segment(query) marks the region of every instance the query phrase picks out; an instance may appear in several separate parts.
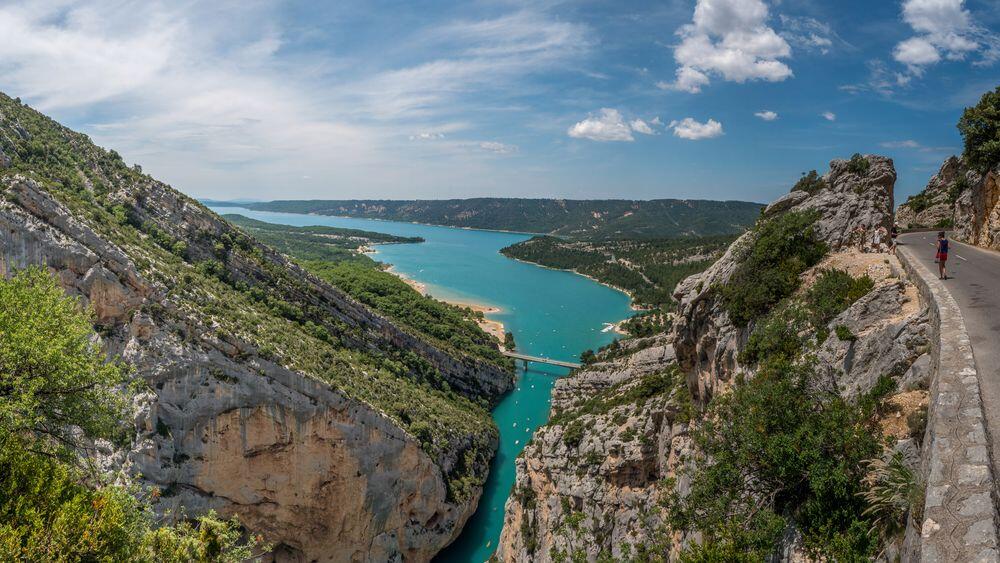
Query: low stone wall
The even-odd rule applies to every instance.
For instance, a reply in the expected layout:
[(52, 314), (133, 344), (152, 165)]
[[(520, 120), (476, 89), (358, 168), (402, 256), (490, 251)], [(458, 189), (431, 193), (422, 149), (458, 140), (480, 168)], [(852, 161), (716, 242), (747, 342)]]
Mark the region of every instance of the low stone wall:
[(999, 561), (997, 516), (992, 458), (987, 437), (977, 369), (969, 336), (958, 305), (936, 275), (916, 259), (909, 248), (900, 245), (897, 253), (901, 263), (929, 306), (935, 336), (932, 340), (932, 378), (927, 428), (923, 442), (921, 475), (927, 485), (923, 517), (919, 531), (911, 526), (904, 544), (904, 560), (924, 562)]

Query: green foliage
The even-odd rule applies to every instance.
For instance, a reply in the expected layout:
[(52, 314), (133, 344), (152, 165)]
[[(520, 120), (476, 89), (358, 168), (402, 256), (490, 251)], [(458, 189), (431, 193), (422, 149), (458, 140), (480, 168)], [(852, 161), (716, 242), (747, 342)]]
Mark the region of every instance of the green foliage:
[(472, 319), (476, 317), (472, 310), (451, 305), (420, 294), (395, 275), (355, 263), (340, 262), (306, 261), (305, 268), (344, 291), (359, 301), (386, 315), (397, 323), (412, 329), (440, 347), (458, 355), (468, 355), (488, 361), (500, 366), (512, 367), (512, 361), (500, 353), (496, 339), (482, 331)]
[[(88, 139), (0, 93), (0, 147), (13, 161), (5, 172), (26, 175), (101, 238), (123, 250), (146, 279), (166, 289), (162, 306), (145, 305), (159, 319), (182, 320), (174, 335), (188, 341), (224, 333), (251, 345), (241, 352), (272, 361), (329, 384), (336, 390), (385, 414), (404, 429), (421, 420), (432, 428), (433, 441), (421, 445), (439, 463), (458, 454), (459, 460), (446, 474), (449, 498), (462, 500), (485, 475), (497, 432), (489, 416), (486, 391), (471, 389), (466, 396), (455, 392), (424, 355), (390, 345), (381, 335), (349, 320), (325, 292), (254, 239), (214, 217), (198, 203), (126, 165), (118, 154), (96, 146)], [(163, 197), (174, 199), (196, 217), (202, 230), (192, 231), (162, 208)]]
[(120, 420), (126, 418), (126, 398), (112, 390), (124, 382), (124, 373), (117, 364), (107, 362), (103, 353), (92, 341), (93, 329), (90, 319), (74, 298), (67, 297), (48, 273), (37, 267), (18, 272), (12, 279), (0, 279), (0, 421), (0, 444), (13, 437), (29, 434), (35, 436), (34, 447), (50, 452), (65, 452), (77, 446), (79, 441), (72, 427), (77, 427), (88, 437), (114, 437)]
[(617, 238), (605, 240), (584, 239), (580, 240), (545, 236), (535, 237), (500, 250), (505, 256), (554, 268), (570, 270), (592, 277), (602, 283), (627, 291), (637, 305), (652, 308), (657, 314), (674, 307), (672, 294), (678, 282), (707, 268), (715, 259), (736, 238), (732, 236), (692, 237), (677, 232), (674, 238), (631, 240)]
[(706, 541), (685, 556), (697, 561), (717, 560), (709, 556), (726, 555), (723, 560), (762, 560), (780, 537), (784, 517), (791, 518), (803, 533), (808, 549), (831, 560), (854, 560), (871, 556), (875, 545), (864, 511), (867, 506), (860, 494), (867, 461), (881, 452), (878, 434), (864, 411), (835, 395), (822, 393), (810, 387), (811, 365), (792, 365), (786, 362), (772, 362), (753, 379), (714, 401), (703, 426), (694, 431), (694, 438), (702, 453), (701, 462), (691, 475), (691, 493), (684, 499), (668, 498), (669, 518), (674, 529), (700, 529)]
[(795, 304), (789, 304), (788, 306), (777, 308), (758, 323), (753, 329), (746, 345), (737, 359), (744, 364), (754, 364), (766, 359), (775, 360), (793, 360), (800, 354), (804, 342), (802, 334), (807, 326), (807, 312), (802, 306)]
[(796, 182), (791, 191), (803, 191), (810, 194), (814, 194), (819, 191), (826, 188), (826, 181), (818, 174), (816, 170), (812, 170), (807, 173), (803, 173), (802, 177)]
[(847, 326), (843, 325), (837, 325), (835, 328), (835, 333), (839, 340), (844, 341), (855, 341), (857, 337), (855, 336)]
[(0, 451), (0, 561), (119, 561), (161, 563), (204, 562), (243, 562), (264, 549), (254, 537), (246, 542), (241, 541), (242, 529), (236, 520), (220, 520), (212, 513), (170, 526), (155, 527), (153, 514), (146, 504), (129, 490), (114, 486), (91, 488), (82, 483), (83, 475), (74, 467), (58, 460), (25, 450), (30, 444), (7, 443)]
[(789, 212), (762, 222), (755, 229), (752, 242), (744, 258), (727, 284), (718, 288), (731, 320), (739, 326), (743, 326), (763, 315), (782, 299), (792, 293), (799, 285), (799, 275), (808, 268), (816, 264), (826, 253), (826, 245), (817, 239), (812, 226), (818, 217), (815, 212)]
[(904, 205), (912, 210), (916, 215), (924, 211), (933, 205), (933, 197), (925, 191), (923, 191), (909, 197)]
[(906, 464), (901, 453), (888, 451), (881, 456), (868, 461), (865, 482), (866, 488), (860, 493), (869, 505), (862, 514), (871, 520), (870, 533), (883, 539), (891, 538), (905, 531), (907, 517), (911, 514), (915, 515), (914, 521), (919, 521), (924, 502), (924, 489), (914, 473)]
[(849, 161), (847, 167), (848, 171), (860, 176), (866, 174), (870, 168), (870, 161), (862, 155), (856, 152)]
[(954, 222), (953, 218), (949, 217), (940, 220), (933, 225), (933, 228), (946, 229), (950, 229), (954, 227)]
[(331, 262), (348, 261), (361, 263), (372, 267), (376, 265), (372, 259), (357, 251), (360, 247), (371, 244), (400, 243), (418, 243), (424, 240), (419, 237), (402, 237), (363, 230), (321, 226), (310, 226), (298, 227), (264, 222), (236, 214), (226, 214), (224, 218), (271, 247), (300, 261), (326, 261)]
[(926, 405), (922, 405), (907, 416), (908, 435), (919, 443), (923, 441), (928, 420), (928, 409)]
[(1000, 162), (1000, 86), (996, 89), (983, 95), (977, 105), (965, 109), (957, 125), (964, 141), (963, 157), (969, 166), (980, 171), (988, 170)]
[(90, 318), (75, 299), (66, 297), (50, 275), (40, 269), (32, 268), (17, 273), (9, 280), (0, 278), (0, 561), (241, 561), (251, 556), (255, 542), (240, 544), (241, 530), (237, 521), (222, 522), (210, 514), (193, 523), (156, 528), (149, 507), (131, 491), (115, 486), (92, 487), (87, 485), (78, 454), (85, 446), (74, 428), (81, 430), (87, 439), (116, 437), (121, 420), (128, 419), (125, 394), (116, 388), (123, 383), (123, 372), (116, 364), (107, 362), (95, 342)]
[(963, 192), (969, 188), (968, 180), (964, 174), (957, 177), (955, 181), (949, 186), (947, 195), (949, 203), (953, 205), (955, 204)]
[(507, 350), (512, 351), (516, 351), (516, 344), (513, 333), (509, 331), (504, 333), (504, 340), (503, 345)]
[(854, 278), (844, 271), (833, 269), (828, 269), (822, 271), (805, 296), (805, 304), (810, 313), (811, 322), (814, 328), (819, 329), (824, 326), (837, 315), (845, 310), (856, 301), (871, 291), (874, 287), (874, 281), (867, 275), (858, 278)]

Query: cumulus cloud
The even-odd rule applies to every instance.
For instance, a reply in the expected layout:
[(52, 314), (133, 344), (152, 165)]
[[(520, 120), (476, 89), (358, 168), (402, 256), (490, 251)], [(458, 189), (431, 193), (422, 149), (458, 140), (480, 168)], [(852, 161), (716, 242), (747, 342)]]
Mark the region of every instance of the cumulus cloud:
[(791, 56), (791, 46), (768, 25), (768, 9), (762, 0), (697, 0), (692, 22), (683, 26), (676, 31), (681, 40), (674, 50), (674, 58), (678, 65), (674, 82), (659, 82), (658, 87), (696, 93), (709, 84), (713, 75), (725, 80), (740, 83), (750, 80), (782, 81), (792, 76), (791, 68), (779, 60)]
[(779, 117), (777, 113), (773, 111), (769, 110), (762, 110), (754, 113), (755, 116), (765, 121), (774, 121)]
[(633, 132), (648, 135), (655, 135), (657, 131), (653, 128), (662, 124), (657, 116), (648, 122), (638, 118), (627, 121), (617, 109), (603, 108), (596, 114), (592, 114), (585, 119), (577, 123), (568, 129), (567, 133), (570, 137), (600, 141), (619, 141), (630, 142), (634, 140)]
[(981, 52), (980, 64), (990, 64), (1000, 56), (1000, 42), (996, 35), (974, 23), (974, 19), (965, 6), (964, 0), (904, 0), (902, 7), (902, 19), (917, 34), (898, 43), (893, 52), (893, 58), (906, 66), (911, 75), (920, 76), (925, 68), (944, 59), (955, 61), (965, 59), (970, 53)]
[(676, 137), (689, 140), (697, 140), (708, 139), (718, 137), (724, 134), (722, 124), (714, 119), (709, 119), (703, 123), (699, 122), (689, 117), (679, 121), (672, 121), (669, 125)]
[(567, 132), (570, 137), (602, 141), (633, 141), (632, 129), (625, 121), (618, 110), (609, 108), (602, 108), (598, 115), (592, 115), (572, 126)]
[(828, 121), (835, 121), (837, 118), (836, 114), (830, 111), (827, 111), (820, 114), (822, 117)]

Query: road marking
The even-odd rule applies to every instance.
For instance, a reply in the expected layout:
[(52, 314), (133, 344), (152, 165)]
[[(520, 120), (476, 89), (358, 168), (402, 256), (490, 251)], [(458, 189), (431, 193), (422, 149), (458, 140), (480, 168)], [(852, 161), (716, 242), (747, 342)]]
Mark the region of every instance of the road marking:
[[(967, 261), (969, 260), (956, 253), (954, 255), (963, 260), (963, 261)], [(934, 247), (938, 246), (934, 243), (928, 242), (928, 245)], [(925, 239), (926, 241), (926, 237), (924, 237)]]

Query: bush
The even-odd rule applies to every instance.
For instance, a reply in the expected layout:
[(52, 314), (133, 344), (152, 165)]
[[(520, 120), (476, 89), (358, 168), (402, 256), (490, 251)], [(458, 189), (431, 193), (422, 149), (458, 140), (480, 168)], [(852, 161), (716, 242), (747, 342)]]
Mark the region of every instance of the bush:
[(923, 489), (912, 470), (906, 465), (900, 452), (887, 452), (881, 457), (870, 460), (867, 464), (868, 473), (865, 477), (866, 490), (862, 494), (868, 505), (864, 512), (865, 516), (871, 518), (871, 533), (885, 540), (896, 536), (904, 532), (907, 516), (911, 513), (918, 515), (922, 513), (924, 497)]
[(933, 199), (927, 192), (921, 192), (908, 198), (904, 205), (910, 208), (914, 213), (918, 214), (927, 209), (933, 204)]
[[(77, 450), (85, 446), (85, 438), (114, 438), (121, 430), (121, 420), (128, 420), (125, 397), (114, 389), (123, 382), (124, 373), (115, 363), (109, 363), (96, 345), (89, 317), (75, 299), (65, 296), (52, 277), (38, 268), (22, 271), (9, 280), (0, 279), (0, 485), (0, 561), (97, 561), (202, 562), (242, 561), (252, 556), (255, 539), (240, 545), (241, 529), (237, 521), (220, 521), (210, 514), (194, 522), (156, 528), (150, 507), (134, 491), (114, 486), (91, 488), (84, 479), (94, 473), (82, 469)], [(162, 434), (170, 431), (158, 420), (157, 431)]]
[[(693, 436), (702, 454), (698, 465), (691, 474), (690, 494), (684, 499), (672, 498), (667, 501), (669, 519), (672, 529), (699, 529), (704, 535), (703, 545), (687, 552), (688, 560), (765, 560), (782, 533), (784, 517), (791, 518), (803, 533), (807, 549), (828, 560), (865, 560), (873, 555), (875, 540), (868, 532), (872, 521), (863, 513), (868, 506), (860, 495), (868, 461), (880, 453), (879, 433), (865, 412), (836, 395), (821, 393), (808, 384), (812, 368), (808, 365), (793, 366), (787, 362), (774, 362), (747, 383), (716, 399), (703, 425)], [(728, 555), (720, 559), (700, 556), (708, 548)]]
[(763, 222), (756, 227), (752, 243), (745, 258), (737, 268), (729, 282), (720, 288), (723, 304), (735, 325), (744, 326), (763, 315), (782, 299), (792, 293), (799, 285), (799, 274), (819, 262), (826, 253), (827, 246), (817, 239), (813, 227), (818, 216), (818, 212), (788, 212)]
[(803, 174), (793, 187), (791, 191), (803, 191), (810, 194), (814, 194), (819, 191), (826, 188), (826, 181), (818, 174), (816, 170), (812, 170), (809, 172)]
[(844, 341), (855, 341), (856, 337), (848, 327), (844, 325), (837, 325), (835, 328), (835, 333), (839, 340)]
[(957, 125), (964, 141), (963, 157), (969, 166), (980, 171), (988, 170), (1000, 162), (1000, 86), (993, 91), (985, 93), (977, 105), (965, 109)]
[(856, 152), (849, 161), (847, 167), (848, 171), (860, 176), (866, 174), (870, 168), (870, 161), (862, 155)]
[(968, 182), (965, 176), (961, 175), (949, 186), (948, 193), (948, 201), (953, 205), (955, 204), (961, 195), (969, 186)]
[(951, 218), (946, 218), (940, 220), (933, 225), (934, 228), (945, 229), (949, 229), (954, 227), (954, 220)]
[(874, 283), (872, 279), (866, 275), (859, 278), (853, 278), (845, 271), (831, 269), (822, 271), (817, 279), (805, 296), (806, 305), (810, 313), (812, 325), (817, 329), (822, 329), (831, 320), (873, 289)]

